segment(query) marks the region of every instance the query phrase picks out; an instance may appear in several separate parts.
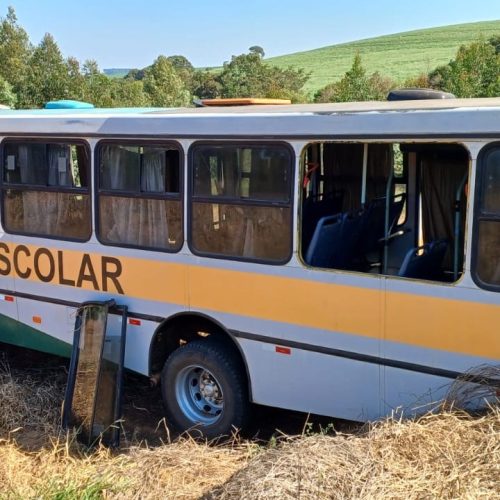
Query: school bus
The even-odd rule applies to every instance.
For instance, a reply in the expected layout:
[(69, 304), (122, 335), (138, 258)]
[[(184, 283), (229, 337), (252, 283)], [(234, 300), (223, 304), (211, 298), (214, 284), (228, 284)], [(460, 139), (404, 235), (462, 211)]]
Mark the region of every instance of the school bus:
[[(0, 129), (2, 163), (0, 257), (0, 341), (63, 355), (71, 353), (75, 312), (82, 302), (113, 299), (128, 308), (125, 367), (160, 380), (168, 423), (181, 430), (197, 427), (209, 438), (245, 426), (252, 403), (362, 421), (386, 416), (398, 408), (411, 415), (442, 399), (451, 382), (472, 367), (499, 362), (500, 347), (500, 98), (292, 105), (262, 102), (252, 106), (210, 106), (188, 109), (90, 109), (0, 110)], [(110, 314), (109, 325), (120, 318)]]

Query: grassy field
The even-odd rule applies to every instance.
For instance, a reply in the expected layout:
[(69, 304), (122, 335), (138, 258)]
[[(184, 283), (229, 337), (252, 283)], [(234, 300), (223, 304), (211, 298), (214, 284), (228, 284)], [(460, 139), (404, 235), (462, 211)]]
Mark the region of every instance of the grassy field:
[[(362, 57), (363, 64), (369, 73), (378, 72), (401, 82), (407, 78), (428, 72), (440, 65), (448, 63), (455, 55), (460, 45), (469, 43), (481, 37), (487, 39), (494, 35), (500, 35), (500, 20), (439, 27), (399, 33), (324, 47), (313, 50), (285, 55), (266, 59), (269, 63), (282, 68), (290, 67), (301, 68), (312, 74), (305, 86), (306, 91), (313, 92), (338, 79), (351, 67), (354, 55), (359, 51)], [(129, 70), (121, 68), (103, 69), (105, 74), (113, 78), (119, 78), (125, 76)], [(221, 67), (216, 68), (202, 68), (220, 72)]]
[[(327, 427), (328, 432), (314, 432), (304, 424), (302, 434), (289, 436), (277, 432), (273, 438), (265, 441), (247, 440), (235, 437), (229, 442), (218, 445), (195, 441), (187, 436), (173, 439), (163, 421), (158, 427), (164, 438), (153, 446), (135, 438), (127, 431), (122, 441), (122, 448), (113, 452), (103, 448), (86, 450), (70, 435), (60, 432), (59, 417), (65, 382), (65, 371), (57, 366), (12, 367), (0, 360), (0, 499), (86, 499), (235, 499), (374, 499), (415, 499), (497, 498), (500, 490), (500, 408), (493, 408), (485, 415), (474, 417), (458, 412), (444, 412), (406, 421), (392, 419), (345, 433)], [(143, 407), (143, 419), (149, 418)]]
[(266, 59), (269, 63), (281, 67), (293, 66), (297, 68), (303, 68), (312, 74), (306, 86), (307, 90), (314, 91), (338, 79), (350, 68), (354, 56), (357, 51), (361, 54), (364, 67), (371, 73), (376, 71), (400, 81), (424, 72), (428, 72), (437, 66), (448, 63), (455, 55), (460, 45), (468, 43), (481, 36), (486, 39), (495, 34), (500, 35), (500, 20), (454, 25), (400, 33), (357, 41)]

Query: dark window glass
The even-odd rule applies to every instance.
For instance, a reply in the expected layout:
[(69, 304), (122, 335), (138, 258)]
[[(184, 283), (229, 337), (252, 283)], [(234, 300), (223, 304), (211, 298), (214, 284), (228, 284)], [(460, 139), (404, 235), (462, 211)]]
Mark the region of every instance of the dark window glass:
[(91, 220), (90, 197), (88, 186), (89, 158), (88, 151), (84, 146), (65, 143), (46, 143), (36, 142), (30, 143), (13, 142), (4, 144), (3, 165), (3, 221), (6, 231), (23, 234), (81, 240), (89, 239), (91, 232)]
[(281, 201), (285, 202), (289, 201), (290, 191), (290, 174), (291, 160), (289, 151), (282, 147), (272, 147), (250, 146), (243, 147), (231, 146), (225, 146), (211, 147), (201, 146), (196, 148), (194, 156), (194, 168), (193, 175), (195, 196), (209, 196), (242, 199)]
[(483, 179), (484, 185), (484, 194), (482, 208), (484, 211), (489, 212), (500, 213), (500, 149), (491, 152), (487, 157)]
[(478, 224), (476, 247), (476, 267), (475, 271), (481, 282), (489, 285), (500, 286), (500, 147), (488, 150), (482, 162), (482, 174), (481, 178), (482, 186), (481, 190), (482, 194), (478, 204), (476, 223)]
[(89, 238), (91, 214), (89, 194), (75, 194), (67, 192), (51, 192), (11, 189), (6, 189), (4, 193), (4, 225), (7, 230), (17, 233), (73, 239), (84, 239)]
[(88, 154), (86, 148), (81, 145), (73, 145), (62, 143), (6, 143), (4, 149), (4, 182), (11, 184), (20, 184), (34, 186), (42, 186), (87, 188)]
[(99, 204), (99, 230), (100, 238), (105, 242), (118, 245), (123, 244), (144, 247), (176, 250), (182, 245), (182, 206), (180, 200), (134, 198), (136, 197), (112, 196), (101, 194)]
[(478, 246), (477, 250), (478, 254), (477, 267), (476, 271), (483, 282), (495, 285), (500, 285), (500, 221), (490, 221), (484, 220), (479, 222), (478, 241)]
[(136, 193), (140, 192), (149, 193), (179, 193), (180, 189), (179, 182), (179, 171), (180, 167), (179, 152), (175, 150), (158, 147), (136, 146), (124, 146), (112, 144), (102, 146), (101, 150), (100, 175), (100, 186), (102, 190), (124, 191)]
[(291, 254), (292, 231), (291, 200), (292, 156), (288, 149), (282, 146), (239, 146), (235, 145), (215, 146), (200, 145), (194, 148), (192, 157), (193, 179), (193, 201), (191, 213), (191, 240), (194, 250), (204, 254), (272, 262), (285, 262)]
[(123, 144), (103, 144), (99, 151), (100, 164), (99, 226), (98, 233), (101, 241), (111, 244), (175, 251), (181, 248), (183, 242), (182, 219), (182, 204), (180, 192), (180, 153), (178, 149), (159, 145)]
[(193, 203), (192, 214), (192, 243), (199, 252), (262, 260), (283, 261), (289, 256), (291, 236), (291, 211), (289, 207), (273, 207), (234, 205), (203, 203)]

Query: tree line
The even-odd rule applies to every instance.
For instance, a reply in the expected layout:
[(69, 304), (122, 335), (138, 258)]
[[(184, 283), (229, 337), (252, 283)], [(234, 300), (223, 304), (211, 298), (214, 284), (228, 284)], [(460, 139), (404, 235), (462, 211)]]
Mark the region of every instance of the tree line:
[(427, 87), (451, 92), (458, 97), (477, 97), (500, 96), (500, 35), (487, 40), (481, 39), (459, 48), (455, 58), (447, 64), (403, 82), (398, 82), (377, 72), (369, 75), (364, 68), (359, 53), (355, 55), (351, 67), (339, 81), (333, 82), (311, 95), (303, 89), (310, 76), (302, 69), (290, 68), (282, 69), (264, 62), (264, 50), (259, 46), (250, 47), (248, 53), (234, 56), (218, 71), (196, 69), (183, 55), (159, 56), (149, 67), (131, 70), (124, 78), (110, 78), (101, 71), (93, 59), (81, 63), (74, 57), (64, 57), (52, 35), (46, 34), (38, 45), (33, 44), (24, 28), (19, 24), (14, 9), (9, 7), (6, 16), (0, 19), (0, 103), (20, 109), (41, 107), (50, 100), (72, 99), (90, 102), (99, 107), (152, 106), (156, 107), (191, 106), (194, 99), (244, 97), (290, 98), (293, 102), (336, 102), (374, 100), (384, 100), (391, 89), (399, 87)]

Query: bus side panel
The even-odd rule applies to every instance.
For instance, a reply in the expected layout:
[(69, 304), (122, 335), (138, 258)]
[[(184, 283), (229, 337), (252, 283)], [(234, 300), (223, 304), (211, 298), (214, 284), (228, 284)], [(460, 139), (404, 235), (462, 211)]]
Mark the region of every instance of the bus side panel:
[(383, 401), (383, 413), (389, 416), (393, 414), (398, 416), (411, 417), (438, 409), (443, 401), (453, 381), (452, 379), (389, 367), (385, 367), (386, 388)]
[(497, 294), (459, 285), (451, 285), (411, 280), (388, 279), (386, 283), (386, 307), (385, 340), (382, 344), (384, 356), (392, 361), (422, 365), (436, 372), (436, 376), (386, 367), (384, 372), (385, 390), (384, 403), (386, 413), (398, 407), (410, 414), (419, 413), (438, 405), (455, 379), (439, 377), (441, 369), (461, 374), (482, 365), (497, 364), (500, 357), (499, 327), (500, 323), (500, 300)]
[(12, 344), (58, 355), (69, 357), (71, 353), (71, 348), (74, 327), (75, 309), (66, 306), (18, 297), (14, 298), (18, 305), (19, 319), (15, 323), (9, 324), (9, 328), (3, 330), (0, 335), (0, 339)]
[(380, 387), (379, 389), (380, 369), (378, 365), (360, 362), (293, 348), (288, 351), (275, 345), (247, 339), (238, 339), (245, 356), (252, 383), (252, 395), (255, 403), (317, 414), (362, 421), (379, 417)]
[[(125, 353), (125, 367), (129, 369), (144, 375), (148, 375), (149, 369), (149, 348), (154, 332), (158, 326), (157, 322), (134, 318), (128, 318), (127, 323)], [(122, 318), (118, 315), (110, 314), (108, 318), (108, 323), (115, 331), (119, 331)]]

